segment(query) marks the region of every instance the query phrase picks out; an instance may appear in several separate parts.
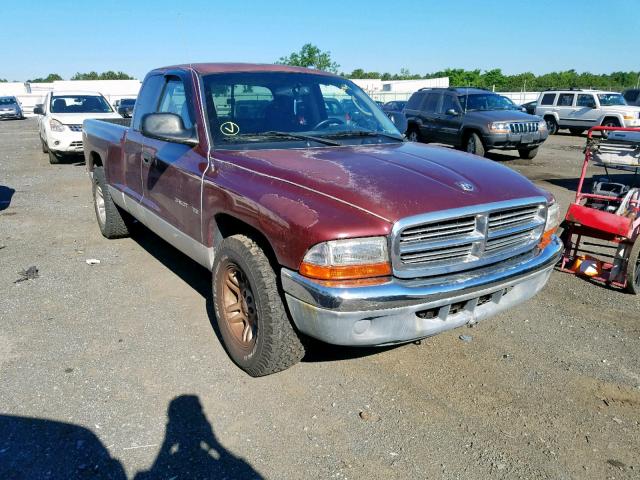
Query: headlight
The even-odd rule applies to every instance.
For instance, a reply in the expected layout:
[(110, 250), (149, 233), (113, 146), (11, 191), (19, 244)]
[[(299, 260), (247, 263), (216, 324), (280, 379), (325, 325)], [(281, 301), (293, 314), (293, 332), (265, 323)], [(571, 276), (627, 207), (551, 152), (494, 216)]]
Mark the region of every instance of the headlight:
[(547, 213), (547, 217), (544, 229), (544, 232), (539, 243), (539, 248), (545, 248), (551, 241), (553, 236), (557, 230), (560, 223), (560, 210), (559, 205), (554, 199), (548, 204)]
[(49, 122), (50, 128), (52, 131), (59, 132), (63, 132), (65, 129), (65, 125), (60, 122), (59, 121), (54, 119), (50, 119)]
[(538, 124), (538, 129), (542, 131), (545, 130), (547, 130), (547, 124), (545, 120), (540, 120)]
[(383, 237), (370, 237), (364, 238), (336, 240), (320, 243), (310, 248), (307, 252), (300, 267), (300, 273), (308, 277), (326, 280), (335, 280), (358, 279), (390, 275), (391, 269), (387, 248), (387, 239)]
[(509, 122), (493, 122), (488, 125), (489, 129), (492, 133), (510, 133), (510, 126)]

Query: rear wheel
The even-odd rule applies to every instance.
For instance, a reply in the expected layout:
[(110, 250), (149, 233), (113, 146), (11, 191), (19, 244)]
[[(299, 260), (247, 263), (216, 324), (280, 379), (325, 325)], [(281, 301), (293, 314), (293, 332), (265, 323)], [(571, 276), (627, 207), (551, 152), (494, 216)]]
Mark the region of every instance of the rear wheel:
[(637, 238), (632, 248), (628, 259), (626, 279), (627, 280), (626, 291), (636, 295), (640, 293), (640, 237)]
[(48, 151), (49, 161), (50, 164), (59, 164), (61, 159), (60, 155), (54, 152), (47, 148)]
[(277, 285), (276, 274), (264, 252), (256, 242), (244, 235), (233, 235), (223, 241), (216, 255), (212, 276), (215, 311), (218, 325), (226, 350), (233, 361), (250, 375), (256, 377), (271, 374), (288, 368), (298, 362), (304, 354), (304, 348), (289, 318)]
[(410, 141), (415, 142), (419, 142), (422, 140), (418, 131), (415, 127), (411, 127), (407, 133), (407, 139)]
[(41, 142), (42, 152), (44, 153), (48, 153), (49, 151), (47, 146), (44, 140), (41, 137)]
[(121, 211), (115, 204), (108, 190), (103, 167), (95, 167), (93, 174), (93, 189), (94, 207), (99, 227), (102, 234), (105, 238), (112, 239), (125, 237), (129, 235), (129, 231), (125, 221), (126, 213)]
[(527, 159), (534, 159), (538, 152), (538, 147), (534, 147), (536, 148), (520, 149), (518, 150), (520, 158)]
[(474, 154), (480, 156), (485, 156), (485, 148), (481, 138), (477, 133), (471, 132), (468, 136), (465, 143), (465, 148), (466, 152)]
[(573, 135), (581, 135), (584, 131), (584, 129), (582, 128), (570, 128), (570, 133)]
[(547, 125), (547, 129), (549, 133), (549, 135), (555, 135), (557, 132), (559, 127), (557, 122), (554, 117), (550, 116), (544, 118)]

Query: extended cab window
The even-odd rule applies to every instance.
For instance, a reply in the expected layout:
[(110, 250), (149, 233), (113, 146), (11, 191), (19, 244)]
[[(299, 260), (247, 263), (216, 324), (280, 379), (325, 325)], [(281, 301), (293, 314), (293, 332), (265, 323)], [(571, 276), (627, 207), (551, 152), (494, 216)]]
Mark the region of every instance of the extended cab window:
[(561, 94), (560, 94), (558, 99), (557, 106), (572, 106), (573, 104), (574, 96), (576, 95), (572, 94), (563, 93)]
[(170, 78), (166, 83), (160, 103), (158, 108), (158, 112), (165, 113), (171, 113), (179, 115), (182, 119), (185, 128), (189, 129), (193, 127), (193, 121), (190, 114), (189, 107), (186, 97), (184, 84), (180, 78)]
[(556, 95), (555, 93), (547, 93), (545, 94), (544, 94), (540, 103), (542, 105), (553, 105)]
[(577, 102), (576, 105), (580, 107), (585, 107), (592, 108), (596, 106), (595, 100), (593, 96), (594, 95), (586, 94), (579, 94), (577, 98)]

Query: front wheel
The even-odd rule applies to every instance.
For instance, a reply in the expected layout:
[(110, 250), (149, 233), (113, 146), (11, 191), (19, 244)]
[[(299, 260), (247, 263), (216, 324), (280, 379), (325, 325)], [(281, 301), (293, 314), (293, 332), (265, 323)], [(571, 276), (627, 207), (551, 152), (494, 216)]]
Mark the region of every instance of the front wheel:
[(61, 160), (61, 158), (59, 154), (57, 154), (49, 149), (47, 148), (49, 160), (50, 165), (51, 164), (59, 164)]
[(554, 117), (546, 117), (545, 120), (549, 134), (550, 135), (555, 135), (558, 131), (558, 124), (555, 119)]
[[(620, 127), (618, 120), (614, 119), (606, 119), (602, 124), (603, 127)], [(601, 133), (602, 137), (607, 138), (610, 132), (608, 131), (601, 131)]]
[(304, 347), (289, 318), (277, 285), (276, 274), (264, 252), (256, 242), (244, 235), (234, 235), (223, 240), (214, 263), (212, 279), (215, 311), (217, 322), (226, 350), (233, 361), (250, 375), (256, 377), (267, 375), (286, 369), (298, 362), (304, 356)]
[(627, 292), (631, 293), (636, 295), (640, 293), (640, 236), (635, 242), (632, 248), (627, 262), (626, 287)]
[(520, 158), (527, 159), (531, 159), (535, 158), (538, 152), (538, 147), (533, 148), (525, 149), (520, 149), (518, 150)]
[(412, 142), (420, 142), (421, 140), (420, 135), (417, 129), (413, 128), (407, 132), (407, 139)]
[(474, 154), (480, 156), (485, 156), (485, 150), (484, 145), (481, 138), (477, 133), (473, 132), (468, 137), (466, 141), (466, 152)]

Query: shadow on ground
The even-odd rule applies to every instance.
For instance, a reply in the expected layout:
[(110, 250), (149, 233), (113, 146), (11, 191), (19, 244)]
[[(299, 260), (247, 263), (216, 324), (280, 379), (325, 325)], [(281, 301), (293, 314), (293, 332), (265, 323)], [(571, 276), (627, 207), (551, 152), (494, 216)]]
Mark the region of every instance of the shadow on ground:
[(0, 211), (7, 209), (10, 206), (12, 198), (15, 192), (15, 189), (6, 186), (0, 185)]
[[(127, 476), (121, 462), (112, 456), (96, 435), (88, 429), (81, 426), (45, 419), (0, 415), (0, 479), (22, 480), (46, 478), (51, 480), (73, 479), (126, 480)], [(259, 479), (263, 478), (248, 463), (226, 450), (218, 441), (203, 411), (198, 397), (193, 395), (182, 395), (172, 400), (168, 406), (166, 430), (164, 440), (156, 459), (150, 468), (135, 475), (133, 480), (148, 480), (180, 478), (211, 480), (234, 479)]]
[[(210, 322), (219, 342), (223, 345), (222, 337), (218, 328), (216, 315), (212, 299), (211, 273), (199, 264), (179, 251), (142, 225), (137, 222), (131, 232), (131, 238), (138, 243), (141, 247), (195, 290), (205, 299), (205, 307)], [(308, 338), (306, 340), (307, 352), (302, 361), (307, 362), (323, 362), (345, 360), (370, 356), (394, 348), (395, 346), (370, 348), (362, 347), (345, 347), (328, 344)]]
[[(594, 178), (605, 180), (610, 182), (619, 183), (636, 187), (640, 186), (640, 175), (635, 175), (631, 173), (619, 173), (607, 175), (605, 171), (603, 170), (590, 177), (586, 176), (582, 191), (584, 193), (589, 193), (591, 190)], [(577, 192), (577, 190), (580, 178), (578, 177), (572, 178), (546, 178), (543, 180), (552, 184), (573, 192)]]

